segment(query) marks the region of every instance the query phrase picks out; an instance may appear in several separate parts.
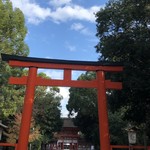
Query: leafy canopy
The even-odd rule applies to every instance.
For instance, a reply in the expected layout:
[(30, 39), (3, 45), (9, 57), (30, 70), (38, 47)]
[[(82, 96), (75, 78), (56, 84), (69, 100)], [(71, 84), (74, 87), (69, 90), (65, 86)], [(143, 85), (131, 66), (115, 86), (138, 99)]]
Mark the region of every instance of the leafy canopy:
[[(99, 127), (98, 114), (97, 95), (97, 90), (95, 89), (89, 88), (91, 89), (85, 88), (70, 88), (69, 93), (70, 91), (70, 96), (67, 108), (71, 116), (73, 116), (75, 115), (74, 121), (75, 125), (77, 125), (82, 133), (83, 133), (84, 137), (93, 144), (94, 144), (97, 149), (98, 149), (99, 145)], [(113, 113), (109, 111), (110, 132), (111, 134), (111, 143), (114, 144), (124, 144), (126, 143), (126, 139), (123, 133), (123, 130), (121, 129), (125, 128), (126, 124), (127, 124), (126, 121), (123, 121), (123, 114), (121, 109), (120, 111)], [(87, 73), (81, 75), (78, 79), (79, 80), (94, 80), (95, 78), (95, 73), (93, 72), (85, 72)], [(118, 132), (119, 130), (119, 134)]]
[(139, 124), (146, 123), (148, 129), (149, 129), (150, 119), (149, 115), (150, 109), (150, 66), (150, 6), (150, 1), (146, 0), (112, 0), (102, 9), (96, 14), (97, 20), (96, 18), (97, 26), (97, 37), (99, 38), (99, 42), (96, 46), (97, 53), (101, 54), (99, 60), (118, 61), (124, 62), (123, 83), (123, 89), (121, 93), (115, 92), (110, 96), (111, 105), (111, 109), (114, 111), (122, 107), (126, 107), (127, 111), (126, 112), (126, 119)]
[[(24, 40), (27, 33), (27, 30), (25, 26), (25, 21), (23, 13), (17, 8), (13, 9), (12, 4), (9, 0), (0, 0), (0, 53), (12, 54), (17, 55), (23, 56), (27, 56), (29, 52), (28, 46), (25, 44)], [(6, 118), (10, 115), (11, 115), (15, 114), (18, 110), (18, 105), (19, 107), (22, 103), (24, 94), (23, 89), (23, 87), (12, 85), (8, 85), (8, 78), (11, 76), (21, 76), (22, 74), (22, 68), (10, 68), (10, 66), (6, 63), (1, 61), (1, 55), (0, 57), (0, 87), (1, 85), (0, 92), (0, 118)]]

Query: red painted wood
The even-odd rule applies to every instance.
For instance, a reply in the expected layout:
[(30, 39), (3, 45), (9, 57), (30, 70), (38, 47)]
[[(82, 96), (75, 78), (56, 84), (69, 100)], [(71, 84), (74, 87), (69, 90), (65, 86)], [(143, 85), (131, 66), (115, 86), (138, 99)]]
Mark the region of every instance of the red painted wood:
[(135, 146), (121, 145), (111, 145), (111, 150), (113, 150), (117, 149), (115, 150), (120, 149), (125, 149), (129, 148), (127, 149), (131, 148), (135, 150), (136, 149), (141, 149), (146, 150), (144, 149), (150, 150), (150, 146), (145, 146), (147, 147), (143, 146), (137, 146), (139, 145)]
[(78, 65), (62, 64), (54, 64), (44, 63), (30, 62), (20, 61), (10, 60), (9, 63), (10, 66), (15, 67), (28, 67), (26, 68), (33, 66), (39, 68), (60, 69), (65, 69), (78, 70), (87, 71), (85, 70), (90, 71), (94, 71), (101, 70), (105, 71), (116, 72), (123, 71), (123, 67), (117, 66), (92, 66), (82, 65)]
[[(129, 146), (117, 145), (111, 145), (110, 147), (109, 130), (108, 119), (107, 108), (106, 93), (106, 89), (121, 89), (122, 87), (122, 83), (120, 82), (112, 82), (109, 80), (105, 80), (105, 76), (104, 72), (119, 72), (123, 71), (123, 67), (119, 66), (102, 66), (88, 65), (72, 64), (62, 64), (39, 62), (32, 62), (28, 61), (16, 60), (9, 58), (9, 59), (4, 61), (9, 61), (9, 65), (13, 67), (25, 67), (30, 68), (29, 71), (29, 76), (27, 77), (11, 77), (9, 81), (11, 85), (12, 84), (17, 84), (26, 85), (26, 92), (23, 109), (21, 126), (19, 135), (19, 139), (18, 144), (0, 143), (1, 146), (14, 146), (16, 150), (27, 150), (30, 127), (30, 123), (32, 114), (33, 101), (34, 97), (35, 86), (41, 85), (42, 86), (62, 86), (77, 87), (92, 88), (96, 88), (98, 92), (98, 106), (99, 124), (100, 140), (101, 146), (101, 150), (107, 150), (119, 148), (123, 149), (125, 148), (129, 148)], [(54, 80), (44, 79), (37, 77), (36, 78), (38, 68), (55, 69), (63, 69), (64, 71), (64, 79), (62, 80)], [(97, 72), (97, 79), (92, 81), (77, 81), (71, 80), (71, 71), (74, 70), (89, 71), (93, 71)], [(143, 146), (132, 146), (133, 149), (145, 149), (145, 147)], [(62, 142), (61, 145), (62, 149), (64, 148)], [(77, 150), (78, 145), (76, 143), (76, 147), (75, 149)], [(150, 146), (147, 146), (147, 149), (150, 150)], [(71, 137), (74, 135), (70, 135)]]
[[(117, 66), (101, 66), (73, 64), (74, 65), (68, 64), (56, 64), (52, 63), (34, 62), (30, 62), (15, 60), (9, 60), (9, 65), (13, 67), (28, 67), (30, 68), (28, 77), (11, 77), (9, 81), (12, 84), (16, 84), (27, 85), (27, 89), (26, 91), (24, 107), (23, 116), (22, 120), (18, 146), (17, 150), (27, 150), (28, 140), (30, 128), (30, 124), (32, 112), (34, 93), (35, 86), (62, 86), (89, 88), (96, 88), (98, 92), (98, 105), (99, 125), (101, 149), (102, 150), (110, 150), (109, 128), (108, 123), (107, 105), (106, 96), (106, 89), (121, 89), (122, 87), (122, 83), (118, 82), (112, 82), (109, 80), (105, 80), (105, 72), (119, 72), (123, 70), (123, 67)], [(48, 79), (44, 79), (40, 77), (36, 77), (37, 70), (38, 68), (55, 69), (59, 69), (64, 70), (64, 77), (62, 80)], [(72, 70), (93, 71), (95, 71), (97, 75), (96, 79), (91, 81), (75, 80), (71, 80), (71, 72)], [(61, 144), (62, 148), (64, 147)]]
[[(90, 81), (85, 81), (79, 80), (75, 81), (75, 80), (70, 81), (62, 80), (46, 79), (40, 78), (42, 77), (37, 77), (35, 81), (35, 84), (41, 86), (60, 86), (64, 87), (62, 86), (67, 87), (77, 87), (92, 88), (96, 88), (97, 86), (96, 80)], [(26, 85), (27, 79), (27, 77), (12, 77), (9, 79), (9, 83), (12, 84)]]
[(5, 143), (0, 143), (0, 146), (7, 147), (15, 147), (15, 150), (17, 150), (17, 144)]
[[(35, 84), (37, 86), (57, 86), (74, 87), (91, 88), (97, 88), (97, 80), (93, 80), (89, 81), (85, 80), (70, 80), (70, 77), (65, 76), (65, 79), (63, 80), (46, 79), (40, 77), (36, 77)], [(24, 77), (10, 77), (9, 82), (10, 84), (14, 84), (25, 85), (27, 84), (27, 76), (22, 76)], [(109, 80), (105, 80), (105, 88), (108, 89), (122, 89), (122, 83), (120, 82), (112, 82)]]
[(97, 87), (98, 99), (98, 110), (99, 124), (99, 128), (100, 140), (100, 144), (101, 150), (110, 150), (110, 138), (109, 129), (108, 120), (107, 103), (106, 96), (105, 79), (105, 75), (103, 71), (97, 71), (97, 81), (98, 79), (97, 83), (98, 89)]
[(105, 88), (108, 89), (122, 89), (122, 82), (113, 82), (110, 80), (105, 80)]
[(64, 71), (64, 81), (69, 81), (70, 83), (71, 79), (71, 70), (69, 69), (70, 70), (66, 69)]
[(27, 150), (28, 148), (28, 142), (30, 130), (30, 126), (32, 114), (33, 103), (34, 99), (35, 85), (35, 81), (37, 74), (37, 68), (33, 67), (32, 67), (30, 68), (29, 69), (29, 75), (27, 81), (26, 92), (24, 102), (22, 116), (21, 125), (19, 134), (19, 138), (18, 143), (17, 150)]

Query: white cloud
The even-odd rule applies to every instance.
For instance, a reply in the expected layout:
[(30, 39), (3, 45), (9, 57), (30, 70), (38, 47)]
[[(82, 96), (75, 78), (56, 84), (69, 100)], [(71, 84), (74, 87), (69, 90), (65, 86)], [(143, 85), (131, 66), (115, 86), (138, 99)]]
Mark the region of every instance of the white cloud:
[(79, 31), (83, 29), (85, 27), (80, 23), (74, 23), (71, 25), (71, 29), (77, 31)]
[(93, 35), (87, 27), (83, 26), (83, 24), (79, 23), (73, 23), (71, 26), (71, 30), (79, 31), (81, 33), (85, 35)]
[(63, 100), (64, 98), (67, 102), (69, 98), (69, 88), (67, 87), (60, 87), (60, 94), (63, 95)]
[(30, 0), (11, 0), (13, 4), (14, 7), (17, 7), (21, 9), (26, 17), (29, 23), (36, 24), (37, 24), (45, 20), (49, 17), (51, 13), (51, 9), (49, 8), (43, 8), (39, 5), (35, 3), (30, 2)]
[(64, 22), (70, 20), (82, 20), (90, 22), (95, 22), (95, 18), (94, 13), (96, 9), (93, 9), (93, 7), (89, 9), (86, 9), (80, 6), (76, 5), (72, 5), (61, 7), (60, 7), (55, 10), (56, 11), (51, 12), (50, 16), (54, 21), (59, 22)]
[(94, 6), (89, 8), (85, 8), (75, 4), (71, 3), (71, 0), (52, 0), (50, 1), (51, 5), (55, 6), (53, 9), (47, 5), (47, 7), (45, 8), (34, 2), (31, 2), (31, 0), (11, 0), (13, 4), (14, 7), (17, 7), (21, 9), (26, 17), (28, 22), (33, 24), (37, 24), (41, 22), (47, 20), (45, 19), (50, 19), (54, 22), (58, 23), (63, 22), (65, 22), (69, 20), (81, 20), (91, 22), (95, 22), (95, 17), (94, 13), (98, 11), (100, 8), (100, 6)]
[(54, 7), (58, 7), (68, 4), (70, 4), (71, 0), (50, 0), (49, 3), (51, 5)]
[(67, 103), (68, 105), (69, 95), (69, 87), (59, 87), (60, 91), (60, 95), (64, 96), (63, 97), (63, 99), (61, 101), (61, 108), (62, 106), (61, 113), (61, 117), (67, 117), (69, 112), (68, 111), (66, 108)]
[(89, 35), (89, 36), (94, 34), (87, 28), (85, 28), (81, 30), (81, 33), (85, 35)]
[(76, 47), (73, 45), (71, 45), (68, 41), (67, 43), (66, 41), (65, 46), (68, 50), (72, 52), (76, 51)]

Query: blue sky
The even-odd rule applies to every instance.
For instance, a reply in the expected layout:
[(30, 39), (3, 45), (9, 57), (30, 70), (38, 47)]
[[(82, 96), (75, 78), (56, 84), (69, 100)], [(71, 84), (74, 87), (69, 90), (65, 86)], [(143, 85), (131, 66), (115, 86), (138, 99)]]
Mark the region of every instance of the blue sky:
[[(96, 52), (94, 47), (98, 42), (96, 35), (95, 37), (96, 31), (95, 14), (101, 8), (105, 6), (105, 4), (109, 0), (11, 0), (14, 7), (20, 8), (24, 14), (26, 21), (26, 26), (28, 30), (28, 33), (25, 40), (28, 46), (29, 46), (30, 52), (29, 56), (31, 57), (50, 58), (55, 59), (76, 60), (93, 61), (97, 61), (99, 56)], [(63, 109), (62, 111), (64, 117), (67, 113), (64, 107), (69, 97), (68, 92), (68, 88), (60, 88), (64, 99), (62, 102)], [(45, 70), (45, 72), (52, 77), (61, 76), (61, 73), (54, 71), (49, 72)], [(75, 77), (77, 73), (74, 73)]]

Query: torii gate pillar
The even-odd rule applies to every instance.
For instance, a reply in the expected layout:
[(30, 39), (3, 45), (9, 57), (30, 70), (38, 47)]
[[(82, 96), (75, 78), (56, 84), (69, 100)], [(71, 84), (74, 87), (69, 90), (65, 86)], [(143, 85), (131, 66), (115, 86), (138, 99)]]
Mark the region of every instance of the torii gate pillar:
[[(99, 124), (100, 144), (101, 150), (110, 150), (110, 141), (109, 132), (108, 117), (107, 106), (106, 93), (106, 89), (121, 89), (122, 87), (122, 83), (120, 82), (113, 82), (109, 80), (105, 80), (105, 72), (120, 72), (124, 69), (123, 68), (120, 64), (107, 62), (101, 62), (79, 61), (70, 61), (62, 60), (46, 59), (27, 57), (16, 56), (10, 55), (2, 54), (2, 60), (7, 61), (8, 61), (9, 65), (13, 67), (25, 67), (29, 68), (29, 75), (26, 77), (12, 77), (9, 79), (9, 83), (12, 84), (26, 85), (26, 91), (23, 108), (22, 118), (20, 130), (18, 143), (17, 146), (17, 150), (27, 150), (28, 148), (28, 142), (30, 130), (30, 125), (32, 114), (33, 105), (35, 88), (37, 86), (61, 86), (89, 88), (95, 88), (97, 89), (98, 101), (98, 108)], [(37, 77), (37, 72), (38, 68), (55, 69), (63, 69), (64, 71), (64, 78), (61, 80), (48, 79), (44, 79)], [(92, 71), (96, 72), (97, 76), (95, 80), (87, 81), (79, 80), (75, 81), (71, 79), (71, 71), (73, 70)]]
[(26, 90), (24, 102), (22, 115), (22, 119), (20, 128), (19, 137), (18, 143), (17, 150), (27, 150), (28, 148), (28, 143), (27, 145), (28, 141), (30, 132), (30, 126), (32, 115), (33, 104), (34, 102), (35, 87), (37, 72), (37, 68), (35, 67), (30, 67), (29, 70), (29, 74), (27, 80)]
[(98, 111), (99, 125), (99, 129), (100, 141), (101, 149), (104, 150), (110, 150), (110, 142), (109, 127), (108, 118), (107, 103), (106, 94), (105, 79), (105, 75), (103, 71), (98, 71), (97, 74), (98, 79), (98, 83), (99, 85), (97, 89), (98, 91), (97, 90), (98, 98)]

